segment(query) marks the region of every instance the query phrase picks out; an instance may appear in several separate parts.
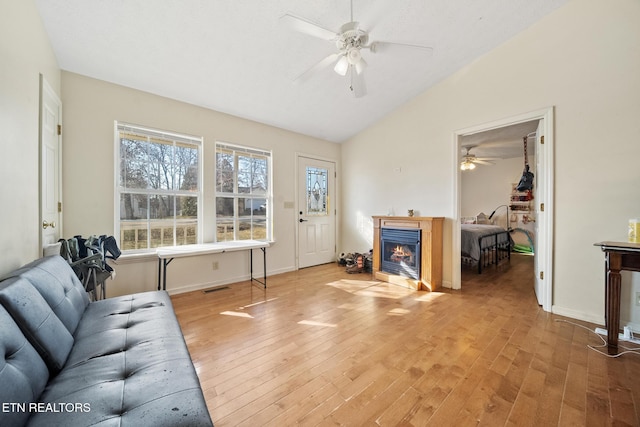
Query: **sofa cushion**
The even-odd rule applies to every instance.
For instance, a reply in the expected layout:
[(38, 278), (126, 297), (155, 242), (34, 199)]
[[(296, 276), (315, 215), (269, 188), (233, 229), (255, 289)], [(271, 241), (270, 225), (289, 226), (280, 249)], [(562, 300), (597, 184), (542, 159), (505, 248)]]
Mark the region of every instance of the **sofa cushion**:
[(37, 401), (47, 382), (49, 373), (45, 364), (36, 351), (29, 343), (16, 324), (4, 308), (0, 306), (0, 356), (0, 385), (0, 426), (20, 426), (24, 424), (29, 416), (30, 408), (29, 404)]
[(61, 370), (74, 343), (73, 338), (65, 326), (55, 314), (41, 295), (32, 285), (29, 281), (19, 276), (0, 282), (0, 303), (17, 323), (24, 335), (46, 363), (50, 371), (54, 375)]
[(38, 259), (12, 272), (3, 278), (19, 276), (29, 281), (39, 292), (70, 333), (73, 334), (89, 302), (89, 298), (83, 286), (70, 266), (61, 256), (55, 255)]
[(53, 425), (99, 425), (208, 426), (212, 425), (197, 376), (168, 295), (165, 291), (154, 291), (92, 302), (87, 308), (74, 336), (75, 342), (63, 371), (50, 381), (41, 397), (43, 403), (74, 402), (87, 406), (91, 410), (66, 413), (34, 414), (28, 425), (46, 426)]

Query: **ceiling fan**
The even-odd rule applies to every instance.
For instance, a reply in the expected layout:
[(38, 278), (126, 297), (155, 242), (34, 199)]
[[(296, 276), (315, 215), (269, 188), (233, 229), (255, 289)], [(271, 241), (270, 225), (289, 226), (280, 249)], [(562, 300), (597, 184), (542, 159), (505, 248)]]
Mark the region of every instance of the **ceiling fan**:
[(498, 160), (498, 158), (492, 157), (478, 157), (475, 155), (470, 153), (471, 148), (472, 150), (476, 146), (470, 146), (466, 147), (465, 146), (466, 152), (461, 160), (460, 167), (462, 171), (475, 169), (476, 164), (489, 165), (495, 164), (491, 160)]
[(294, 30), (335, 43), (337, 51), (329, 55), (295, 78), (294, 81), (304, 81), (313, 74), (333, 64), (335, 72), (341, 76), (349, 76), (349, 89), (355, 97), (363, 97), (366, 93), (366, 87), (363, 74), (367, 64), (362, 54), (363, 49), (374, 53), (383, 52), (388, 49), (399, 48), (408, 48), (426, 53), (430, 53), (434, 50), (430, 47), (414, 44), (399, 43), (386, 41), (370, 41), (369, 33), (361, 27), (359, 22), (353, 20), (353, 0), (350, 3), (351, 10), (350, 21), (342, 25), (338, 32), (332, 31), (308, 20), (288, 13), (279, 19)]

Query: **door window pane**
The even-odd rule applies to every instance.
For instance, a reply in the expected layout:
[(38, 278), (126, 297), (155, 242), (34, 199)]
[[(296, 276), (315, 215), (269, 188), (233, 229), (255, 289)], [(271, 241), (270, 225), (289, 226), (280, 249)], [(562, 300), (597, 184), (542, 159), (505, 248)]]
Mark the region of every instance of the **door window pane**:
[(307, 181), (306, 186), (307, 184), (306, 194), (307, 192), (306, 214), (318, 216), (328, 215), (327, 194), (328, 170), (323, 168), (309, 167), (306, 168)]

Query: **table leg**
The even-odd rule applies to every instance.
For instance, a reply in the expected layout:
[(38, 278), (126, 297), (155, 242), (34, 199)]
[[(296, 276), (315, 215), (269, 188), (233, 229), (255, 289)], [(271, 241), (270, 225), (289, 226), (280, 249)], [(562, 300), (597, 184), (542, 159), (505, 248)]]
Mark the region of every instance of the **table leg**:
[(166, 280), (167, 272), (166, 274), (167, 266), (169, 262), (165, 259), (164, 261), (163, 259), (163, 290), (166, 290), (166, 286), (167, 278)]
[(605, 317), (607, 332), (607, 344), (609, 348), (616, 349), (618, 345), (618, 339), (620, 319), (621, 278), (622, 257), (620, 254), (608, 252), (606, 257), (607, 269), (606, 286)]
[(264, 274), (263, 279), (262, 281), (258, 279), (253, 277), (253, 249), (250, 249), (250, 279), (253, 284), (253, 281), (263, 285), (263, 289), (267, 287), (266, 282), (267, 278), (266, 265), (266, 248), (260, 248), (263, 253), (263, 268)]
[(264, 248), (260, 248), (263, 253), (263, 271), (264, 275), (263, 280), (263, 285), (266, 290), (267, 284), (266, 286), (267, 276), (266, 257), (266, 248), (262, 247)]
[(162, 263), (162, 259), (160, 258), (158, 258), (158, 276), (157, 289), (158, 291), (161, 290), (161, 281)]

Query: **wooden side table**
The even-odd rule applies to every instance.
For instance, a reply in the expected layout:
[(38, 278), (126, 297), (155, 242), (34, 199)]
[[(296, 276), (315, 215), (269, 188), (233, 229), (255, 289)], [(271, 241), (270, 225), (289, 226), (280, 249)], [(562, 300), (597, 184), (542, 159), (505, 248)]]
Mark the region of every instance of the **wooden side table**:
[(618, 345), (618, 337), (620, 326), (620, 307), (621, 285), (621, 270), (640, 272), (640, 243), (619, 242), (611, 241), (606, 241), (593, 244), (600, 247), (605, 254), (606, 279), (605, 280), (605, 323), (607, 331), (607, 347), (613, 350), (617, 349)]

